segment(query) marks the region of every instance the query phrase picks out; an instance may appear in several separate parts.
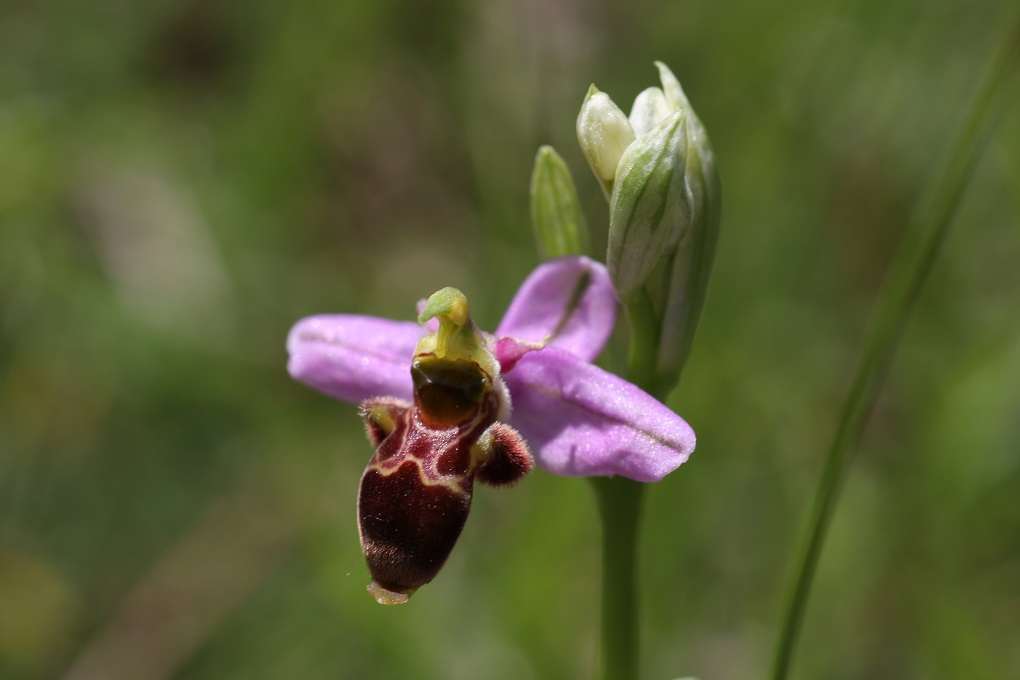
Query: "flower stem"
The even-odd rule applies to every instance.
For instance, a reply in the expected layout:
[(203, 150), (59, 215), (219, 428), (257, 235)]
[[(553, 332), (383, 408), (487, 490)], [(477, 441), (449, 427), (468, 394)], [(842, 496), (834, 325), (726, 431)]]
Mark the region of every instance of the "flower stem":
[(924, 208), (916, 212), (905, 234), (879, 298), (847, 400), (818, 485), (807, 532), (801, 546), (794, 579), (773, 661), (771, 680), (784, 680), (788, 673), (817, 565), (842, 484), (849, 470), (851, 448), (858, 440), (882, 384), (885, 373), (910, 312), (926, 280), (945, 237), (978, 155), (985, 127), (999, 93), (1011, 72), (1010, 64), (1020, 53), (1020, 18), (1019, 14), (1002, 47), (993, 58), (946, 167), (938, 182), (931, 185), (927, 200), (920, 202)]
[(601, 645), (598, 676), (603, 680), (637, 680), (639, 665), (639, 635), (636, 578), (636, 552), (643, 488), (642, 483), (621, 477), (606, 478), (597, 476), (592, 481), (596, 494), (603, 528), (602, 559), (602, 611), (600, 627)]
[[(639, 621), (637, 595), (637, 549), (644, 484), (622, 477), (604, 478), (592, 478), (603, 528), (602, 555), (602, 611), (600, 629), (599, 677), (603, 680), (636, 680), (639, 676)], [(659, 329), (659, 323), (651, 298), (643, 288), (624, 305), (630, 328), (630, 342), (626, 375), (627, 379), (658, 397), (653, 388)]]

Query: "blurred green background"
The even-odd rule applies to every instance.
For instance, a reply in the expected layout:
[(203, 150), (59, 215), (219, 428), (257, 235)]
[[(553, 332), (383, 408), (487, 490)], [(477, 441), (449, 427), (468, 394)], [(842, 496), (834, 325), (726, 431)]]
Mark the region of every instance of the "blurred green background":
[[(591, 80), (625, 107), (655, 80), (654, 58), (672, 66), (713, 137), (724, 188), (723, 228), (710, 296), (687, 373), (669, 401), (696, 427), (700, 446), (689, 463), (649, 491), (641, 546), (645, 678), (765, 678), (797, 540), (882, 278), (917, 198), (952, 142), (1012, 4), (1005, 1), (666, 2), (605, 0), (203, 2), (198, 0), (44, 0), (0, 6), (0, 677), (86, 680), (586, 678), (593, 672), (598, 611), (598, 524), (589, 485), (539, 472), (510, 492), (480, 488), (467, 529), (444, 572), (405, 607), (381, 608), (368, 596), (354, 513), (358, 478), (371, 453), (354, 409), (291, 382), (285, 371), (284, 337), (294, 320), (317, 312), (356, 312), (411, 319), (417, 299), (447, 284), (465, 290), (481, 327), (494, 328), (517, 285), (537, 262), (528, 221), (528, 177), (538, 144), (553, 143), (573, 168), (597, 243), (605, 243), (605, 205), (574, 141), (574, 117)], [(938, 265), (914, 315), (855, 463), (821, 566), (793, 678), (1020, 678), (1020, 197), (1020, 98), (1015, 77)]]

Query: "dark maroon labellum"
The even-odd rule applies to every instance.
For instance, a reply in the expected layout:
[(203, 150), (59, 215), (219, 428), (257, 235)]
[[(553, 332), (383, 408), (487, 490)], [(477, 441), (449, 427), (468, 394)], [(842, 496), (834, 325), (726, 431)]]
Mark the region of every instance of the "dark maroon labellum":
[(501, 397), (491, 378), (474, 361), (418, 356), (413, 364), (414, 404), (390, 398), (369, 399), (361, 405), (369, 437), (377, 448), (363, 476), (359, 496), (359, 525), (363, 551), (374, 582), (368, 588), (380, 603), (404, 603), (413, 592), (434, 578), (451, 552), (465, 524), (469, 512), (475, 479), (490, 485), (508, 485), (517, 481), (533, 466), (525, 442), (513, 428), (496, 421)]

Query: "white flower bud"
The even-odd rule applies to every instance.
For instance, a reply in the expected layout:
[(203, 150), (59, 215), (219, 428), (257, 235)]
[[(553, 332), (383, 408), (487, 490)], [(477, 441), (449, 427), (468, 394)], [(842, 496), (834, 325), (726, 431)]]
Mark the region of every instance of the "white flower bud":
[(599, 181), (608, 197), (611, 193), (619, 162), (625, 150), (635, 139), (635, 133), (626, 116), (610, 97), (592, 85), (589, 90), (583, 103), (576, 124), (578, 142), (596, 177)]
[(690, 224), (691, 204), (685, 181), (687, 146), (686, 115), (679, 109), (627, 148), (620, 162), (610, 204), (610, 221), (607, 266), (621, 299), (625, 299), (643, 286), (659, 258), (677, 245)]
[(670, 106), (664, 92), (659, 88), (651, 87), (643, 91), (636, 97), (629, 117), (629, 121), (636, 135), (640, 136), (650, 131), (677, 108)]

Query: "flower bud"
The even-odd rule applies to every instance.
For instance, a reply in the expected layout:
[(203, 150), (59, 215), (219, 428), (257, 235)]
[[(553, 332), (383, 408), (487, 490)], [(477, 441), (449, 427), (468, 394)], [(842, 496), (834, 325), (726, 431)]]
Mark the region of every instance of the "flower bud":
[(677, 245), (689, 226), (692, 208), (685, 182), (688, 140), (685, 111), (678, 109), (627, 148), (620, 161), (610, 203), (610, 218), (607, 266), (620, 298), (625, 300), (642, 287), (661, 256)]
[(721, 189), (713, 151), (704, 127), (687, 100), (679, 83), (667, 67), (657, 62), (667, 99), (686, 110), (688, 115), (688, 153), (685, 180), (692, 207), (691, 224), (687, 234), (681, 241), (671, 262), (670, 277), (664, 298), (656, 377), (659, 384), (671, 387), (675, 385), (691, 349), (696, 328), (705, 299), (717, 240), (721, 214)]
[(611, 195), (618, 165), (625, 150), (635, 139), (635, 134), (627, 117), (607, 95), (591, 85), (580, 110), (576, 126), (578, 139), (581, 149), (608, 199)]
[(567, 165), (551, 146), (542, 146), (537, 154), (531, 180), (530, 197), (532, 223), (541, 258), (550, 259), (562, 256), (585, 254), (588, 246), (588, 230), (573, 181)]
[(629, 121), (637, 136), (643, 135), (651, 130), (674, 111), (677, 107), (671, 107), (663, 91), (659, 88), (651, 87), (643, 91), (636, 97), (629, 117)]
[[(677, 78), (664, 63), (656, 62), (662, 87), (647, 88), (636, 97), (626, 124), (619, 120), (622, 114), (610, 99), (592, 86), (578, 119), (578, 136), (583, 150), (604, 189), (610, 190), (610, 222), (607, 266), (620, 299), (626, 302), (643, 288), (660, 261), (667, 266), (668, 276), (657, 310), (660, 343), (656, 366), (656, 379), (661, 385), (674, 386), (689, 351), (704, 299), (719, 226), (720, 188), (714, 158), (705, 128), (693, 110)], [(614, 159), (618, 159), (614, 179), (607, 179)], [(604, 132), (609, 127), (625, 132), (613, 136)], [(618, 154), (622, 141), (635, 139)]]

